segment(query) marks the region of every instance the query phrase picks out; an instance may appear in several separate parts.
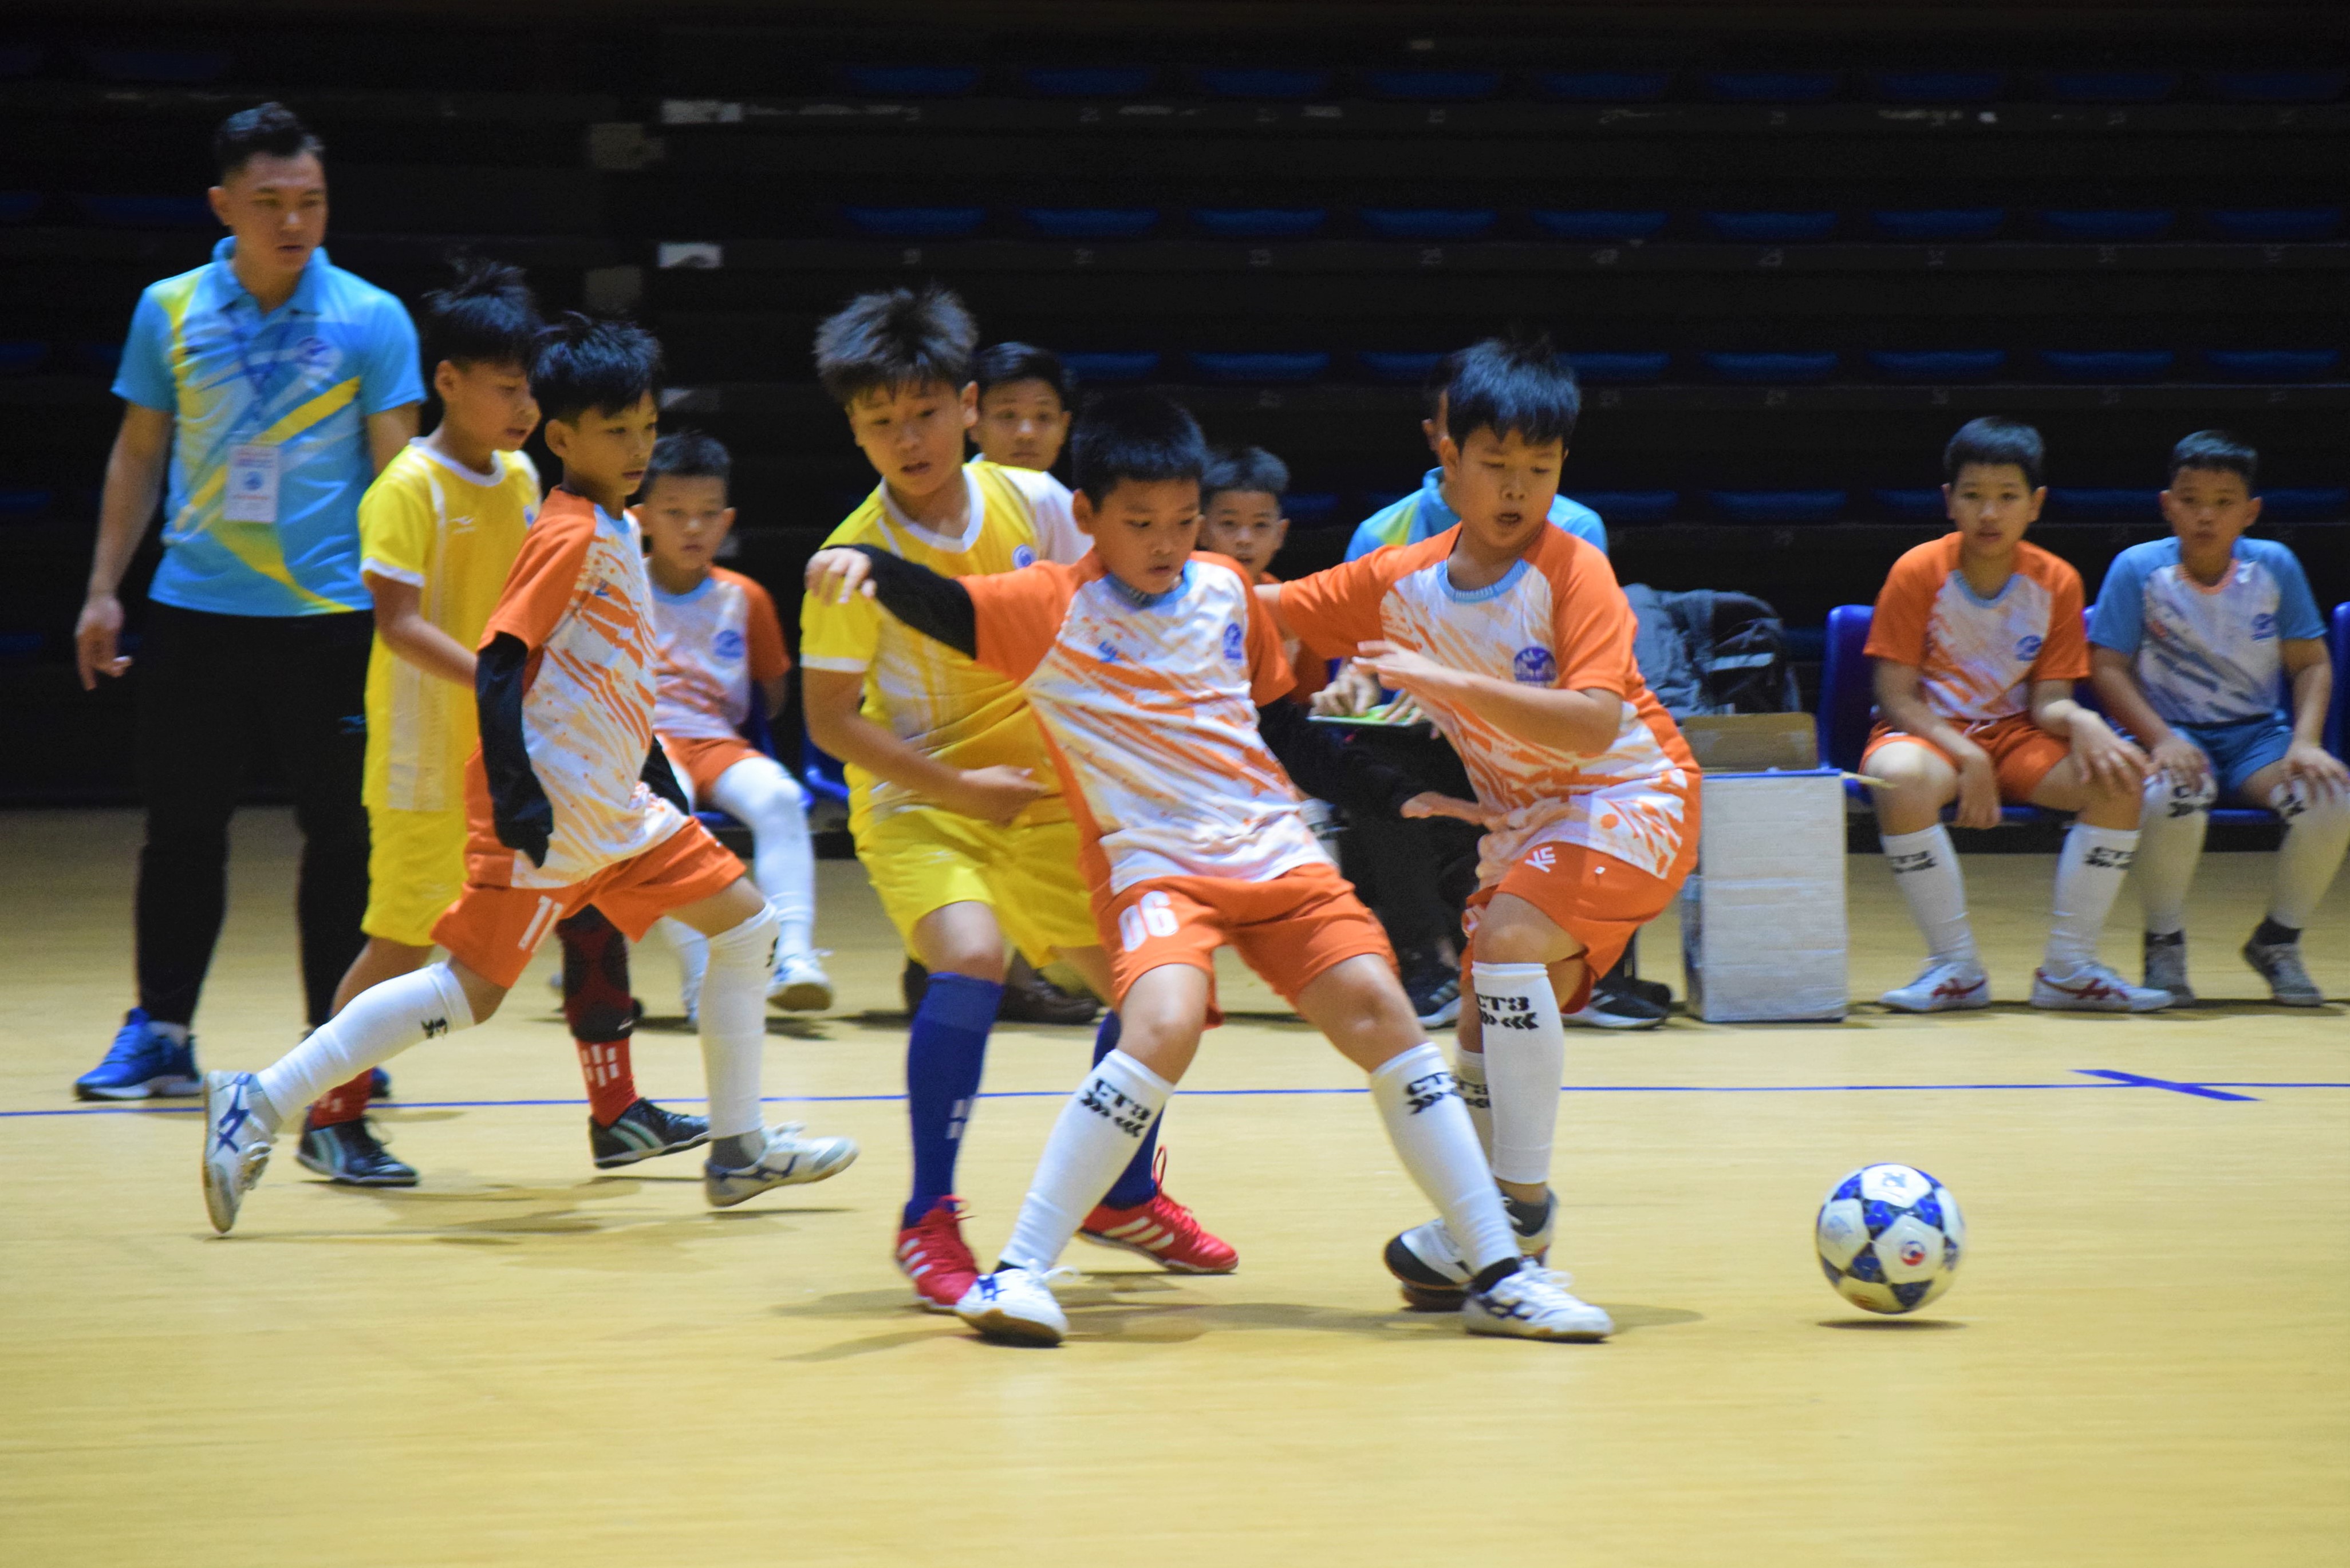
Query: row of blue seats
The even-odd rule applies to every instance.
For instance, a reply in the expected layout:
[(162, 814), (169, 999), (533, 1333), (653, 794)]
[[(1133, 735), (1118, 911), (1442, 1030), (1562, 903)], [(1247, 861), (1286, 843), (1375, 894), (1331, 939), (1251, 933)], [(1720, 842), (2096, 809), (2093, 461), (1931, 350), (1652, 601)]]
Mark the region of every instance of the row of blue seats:
[[(1876, 717), (1873, 668), (1865, 649), (1873, 618), (1873, 607), (1849, 604), (1830, 610), (1816, 722), (1821, 758), (1826, 764), (1848, 771), (1856, 770)], [(2345, 741), (2350, 741), (2350, 683), (2341, 677), (2350, 666), (2350, 601), (2335, 606), (2330, 618), (2329, 648), (2335, 676), (2332, 706), (2323, 735), (2324, 745), (2337, 757), (2345, 757)], [(2273, 812), (2224, 806), (2210, 814), (2215, 823), (2249, 825), (2274, 822)], [(2002, 815), (2011, 824), (2041, 820), (2046, 815), (2031, 806), (2007, 806)], [(2077, 701), (2100, 711), (2091, 682), (2082, 681), (2076, 689)], [(1846, 790), (1856, 798), (1865, 798), (1865, 786), (1848, 782)]]
[[(1635, 385), (1664, 382), (1678, 361), (1714, 380), (1736, 384), (1781, 386), (1826, 383), (1862, 360), (1882, 380), (1918, 386), (2021, 379), (2035, 365), (2045, 379), (2076, 385), (2157, 381), (2184, 369), (2201, 370), (2200, 379), (2261, 383), (2324, 381), (2341, 369), (2342, 349), (2314, 348), (2204, 348), (2191, 360), (2172, 349), (2042, 349), (2027, 357), (1998, 348), (1870, 350), (1855, 357), (1834, 350), (1714, 351), (1678, 356), (1668, 350), (1568, 352), (1565, 356), (1584, 381), (1596, 385)], [(1228, 384), (1306, 384), (1327, 379), (1338, 359), (1329, 351), (1193, 351), (1180, 356), (1180, 367), (1203, 381)], [(1082, 382), (1144, 381), (1179, 366), (1157, 349), (1068, 351), (1062, 357)], [(1433, 351), (1361, 351), (1351, 356), (1362, 373), (1372, 380), (1417, 384), (1433, 370), (1441, 356)]]
[[(1858, 216), (1830, 209), (1705, 211), (1686, 215), (1679, 225), (1669, 210), (1535, 209), (1525, 212), (1529, 232), (1542, 238), (1590, 243), (1630, 243), (1668, 237), (1678, 229), (1701, 239), (1741, 244), (1814, 244), (1856, 234)], [(2341, 232), (2345, 213), (2340, 204), (2206, 208), (2192, 213), (2191, 234), (2224, 242), (2292, 243), (2329, 241)], [(2167, 239), (2181, 227), (2181, 213), (2174, 208), (2060, 208), (2033, 212), (2032, 236), (2062, 242), (2147, 243)], [(2007, 207), (1989, 206), (1870, 210), (1866, 236), (1910, 243), (1987, 241), (2009, 231), (2012, 216)], [(1492, 237), (1505, 217), (1499, 209), (1371, 206), (1352, 209), (1362, 234), (1388, 240), (1460, 242)], [(1027, 207), (1015, 210), (1023, 232), (1055, 240), (1135, 240), (1156, 234), (1169, 223), (1170, 213), (1156, 207)], [(980, 205), (851, 205), (840, 209), (851, 230), (881, 238), (938, 240), (972, 237), (988, 230), (990, 211)], [(1219, 239), (1294, 241), (1322, 236), (1330, 229), (1334, 209), (1315, 207), (1200, 207), (1187, 210), (1197, 232)], [(161, 222), (138, 204), (163, 198), (81, 197), (82, 209), (96, 222)]]
[(122, 345), (119, 342), (81, 341), (53, 344), (40, 339), (0, 339), (0, 376), (33, 374), (46, 369), (111, 377), (119, 365)]

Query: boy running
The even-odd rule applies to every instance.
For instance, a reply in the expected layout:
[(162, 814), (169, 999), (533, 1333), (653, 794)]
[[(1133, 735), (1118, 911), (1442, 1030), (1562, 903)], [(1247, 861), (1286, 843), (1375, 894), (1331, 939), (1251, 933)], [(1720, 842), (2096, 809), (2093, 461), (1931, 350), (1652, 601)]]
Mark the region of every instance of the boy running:
[[(1548, 1256), (1558, 1205), (1548, 1185), (1565, 1053), (1563, 1017), (1585, 1006), (1596, 977), (1612, 968), (1637, 929), (1660, 912), (1688, 876), (1698, 844), (1699, 771), (1674, 722), (1644, 685), (1632, 654), (1636, 620), (1604, 554), (1548, 521), (1579, 400), (1572, 372), (1545, 342), (1484, 341), (1457, 356), (1440, 452), (1460, 523), (1426, 542), (1381, 551), (1259, 595), (1313, 653), (1350, 657), (1417, 700), (1458, 753), (1474, 785), (1486, 831), (1465, 920), (1473, 1012), (1462, 1010), (1455, 1072), (1483, 1138), (1520, 1246), (1536, 1262)], [(1389, 1242), (1386, 1261), (1416, 1303), (1460, 1302), (1480, 1265), (1447, 1216), (1408, 1231)]]
[(1878, 596), (1868, 641), (1880, 717), (1863, 753), (1862, 770), (1887, 782), (1874, 789), (1883, 847), (1930, 954), (1917, 981), (1882, 995), (1885, 1006), (1911, 1012), (1987, 1007), (1991, 992), (1967, 916), (1963, 882), (1940, 809), (1955, 802), (1959, 826), (1997, 827), (2003, 800), (2077, 813), (2058, 861), (2050, 937), (2030, 995), (2033, 1006), (2065, 1010), (2147, 1012), (2169, 1005), (2169, 992), (2130, 984), (2097, 960), (2097, 936), (2136, 852), (2147, 757), (2073, 698), (2074, 684), (2089, 674), (2080, 576), (2068, 563), (2022, 540), (2043, 504), (2042, 438), (2030, 425), (1986, 417), (1963, 425), (1944, 452), (1944, 493), (1953, 532), (1901, 556)]
[(974, 1281), (956, 1312), (987, 1338), (1055, 1345), (1068, 1325), (1050, 1287), (1061, 1251), (1159, 1116), (1215, 1012), (1212, 952), (1227, 942), (1369, 1076), (1372, 1096), (1403, 1165), (1465, 1240), (1471, 1274), (1461, 1314), (1469, 1332), (1549, 1339), (1601, 1339), (1612, 1328), (1605, 1313), (1568, 1295), (1562, 1278), (1523, 1262), (1442, 1054), (1425, 1038), (1399, 984), (1385, 934), (1329, 864), (1302, 817), (1298, 795), (1257, 732), (1257, 714), (1290, 686), (1278, 633), (1240, 566), (1216, 555), (1193, 555), (1205, 446), (1189, 413), (1156, 393), (1106, 397), (1090, 407), (1076, 438), (1076, 518), (1097, 546), (1085, 560), (954, 580), (872, 547), (822, 552), (809, 566), (816, 597), (834, 597), (827, 572), (853, 587), (867, 572), (889, 613), (1026, 690), (1078, 827), (1093, 908), (1110, 954), (1123, 1035), (1063, 1107), (997, 1270)]
[[(2282, 543), (2243, 537), (2259, 516), (2256, 452), (2224, 431), (2190, 434), (2173, 449), (2162, 505), (2175, 537), (2127, 548), (2108, 568), (2089, 634), (2096, 690), (2110, 713), (2147, 747), (2150, 767), (2136, 872), (2145, 916), (2144, 983), (2189, 1002), (2183, 914), (2213, 804), (2222, 794), (2244, 805), (2274, 809), (2285, 821), (2267, 915), (2241, 950), (2282, 1005), (2318, 1006), (2324, 999), (2301, 961), (2300, 936), (2350, 847), (2350, 771), (2320, 744), (2334, 681), (2323, 620), (2297, 557)], [(2291, 689), (2290, 717), (2278, 701), (2281, 686)]]
[[(430, 435), (411, 441), (388, 463), (359, 504), (362, 576), (375, 605), (376, 637), (366, 685), (368, 728), (363, 794), (372, 835), (365, 947), (341, 981), (333, 1002), (337, 1012), (374, 983), (418, 970), (431, 959), (433, 924), (462, 892), (465, 876), (464, 763), (478, 744), (473, 692), (476, 646), (540, 503), (538, 475), (521, 450), (539, 421), (527, 369), (541, 320), (519, 268), (478, 261), (461, 264), (455, 285), (423, 298), (424, 339), (443, 417)], [(699, 1145), (707, 1131), (703, 1118), (675, 1115), (636, 1096), (624, 1035), (591, 1027), (576, 1042), (591, 1098), (590, 1148), (603, 1166), (616, 1148), (632, 1159)], [(333, 1088), (311, 1107), (296, 1156), (303, 1167), (344, 1185), (414, 1186), (418, 1173), (385, 1150), (364, 1118), (373, 1072)]]
[(854, 1143), (762, 1126), (759, 1093), (764, 989), (772, 971), (777, 920), (735, 859), (674, 803), (681, 796), (652, 733), (655, 691), (650, 597), (639, 535), (622, 510), (648, 464), (657, 421), (658, 344), (639, 327), (572, 315), (543, 336), (530, 376), (564, 479), (530, 529), (478, 649), (475, 680), (482, 743), (466, 764), (467, 885), (430, 933), (451, 958), (368, 989), (292, 1052), (259, 1074), (209, 1073), (201, 1175), (215, 1230), (230, 1231), (285, 1119), (325, 1090), (418, 1044), (491, 1017), (555, 922), (590, 901), (632, 938), (671, 914), (711, 939), (700, 1029), (712, 1110), (704, 1194), (713, 1207), (732, 1206), (773, 1187), (825, 1179), (855, 1159)]
[[(1079, 835), (1061, 790), (1037, 776), (1046, 764), (1035, 722), (1017, 684), (883, 616), (869, 600), (811, 593), (802, 599), (803, 698), (810, 738), (847, 764), (856, 851), (899, 937), (930, 973), (910, 1027), (906, 1082), (915, 1170), (898, 1239), (897, 1259), (926, 1309), (952, 1312), (979, 1272), (963, 1238), (952, 1179), (1003, 989), (1009, 944), (1040, 965), (1056, 952), (1106, 998), (1113, 987), (1078, 867)], [(978, 406), (971, 369), (976, 326), (953, 294), (933, 287), (863, 295), (819, 327), (816, 369), (880, 480), (871, 496), (832, 534), (827, 546), (866, 545), (954, 578), (1007, 572), (1042, 559), (1074, 562), (1086, 553), (1060, 485), (1045, 473), (961, 458)], [(1085, 1221), (1088, 1236), (1187, 1272), (1229, 1272), (1237, 1256), (1156, 1186), (1150, 1140), (1142, 1139), (1125, 1175)], [(1116, 1047), (1121, 1024), (1112, 1012), (1097, 1035), (1097, 1058)]]
[[(811, 945), (815, 913), (815, 870), (805, 793), (788, 770), (743, 737), (755, 701), (762, 722), (780, 712), (789, 695), (784, 678), (792, 666), (775, 607), (765, 589), (749, 577), (713, 565), (736, 517), (728, 497), (731, 455), (713, 437), (689, 430), (660, 438), (631, 514), (646, 535), (658, 661), (657, 736), (692, 802), (713, 805), (750, 827), (754, 840), (753, 878), (777, 913), (780, 929), (777, 960), (767, 999), (790, 1012), (823, 1011), (833, 1004), (833, 986)], [(660, 926), (676, 949), (683, 973), (684, 1011), (694, 1019), (707, 950), (699, 934), (673, 919)]]

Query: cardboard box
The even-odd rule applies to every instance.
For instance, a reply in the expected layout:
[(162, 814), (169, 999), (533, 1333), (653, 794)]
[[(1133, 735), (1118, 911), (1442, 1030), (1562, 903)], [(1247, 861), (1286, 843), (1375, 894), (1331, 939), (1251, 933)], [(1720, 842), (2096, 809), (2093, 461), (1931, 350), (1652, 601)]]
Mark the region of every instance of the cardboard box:
[(1817, 732), (1814, 716), (1801, 712), (1765, 714), (1697, 715), (1677, 722), (1698, 763), (1706, 772), (1804, 771), (1818, 767)]

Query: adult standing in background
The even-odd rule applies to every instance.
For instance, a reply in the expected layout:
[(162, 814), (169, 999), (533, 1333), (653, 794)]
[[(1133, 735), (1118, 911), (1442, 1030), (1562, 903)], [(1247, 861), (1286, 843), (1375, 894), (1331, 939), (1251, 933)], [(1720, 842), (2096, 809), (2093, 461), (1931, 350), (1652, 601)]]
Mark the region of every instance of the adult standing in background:
[(136, 764), (148, 817), (136, 891), (137, 1002), (100, 1064), (76, 1082), (80, 1098), (118, 1100), (201, 1092), (190, 1027), (225, 911), (228, 826), (256, 745), (273, 750), (293, 794), (304, 844), (296, 904), (308, 1023), (326, 1021), (338, 981), (360, 946), (369, 840), (361, 797), (365, 677), (373, 630), (360, 569), (357, 504), (374, 474), (415, 435), (421, 390), (415, 329), (397, 298), (331, 265), (322, 245), (328, 207), (321, 143), (285, 107), (272, 102), (229, 117), (215, 134), (212, 210), (229, 232), (206, 265), (148, 286), (136, 307), (114, 389), (126, 410), (106, 471), (88, 593), (77, 627), (77, 662), (86, 689), (130, 669), (118, 645), (124, 615), (116, 592), (170, 477), (162, 561), (151, 583), (137, 679)]

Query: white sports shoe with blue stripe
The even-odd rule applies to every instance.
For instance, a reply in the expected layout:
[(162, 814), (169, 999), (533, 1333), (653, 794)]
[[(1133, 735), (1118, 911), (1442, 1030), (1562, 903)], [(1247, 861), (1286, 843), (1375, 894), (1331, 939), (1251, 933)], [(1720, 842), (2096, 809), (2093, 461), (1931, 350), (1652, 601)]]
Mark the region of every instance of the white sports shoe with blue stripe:
[(205, 1129), (201, 1165), (203, 1191), (211, 1223), (223, 1235), (233, 1230), (244, 1194), (258, 1183), (272, 1151), (271, 1135), (261, 1120), (255, 1106), (264, 1100), (255, 1075), (211, 1071), (203, 1076)]
[(1522, 1337), (1555, 1342), (1597, 1342), (1613, 1333), (1613, 1321), (1604, 1310), (1573, 1296), (1566, 1288), (1572, 1282), (1569, 1275), (1527, 1264), (1485, 1291), (1470, 1290), (1461, 1310), (1465, 1330), (1473, 1334)]
[(847, 1168), (858, 1157), (859, 1147), (854, 1140), (844, 1137), (804, 1137), (804, 1124), (793, 1123), (766, 1128), (767, 1143), (759, 1161), (747, 1168), (724, 1168), (706, 1159), (704, 1168), (705, 1199), (712, 1208), (733, 1207), (773, 1188), (822, 1181)]
[(1006, 1265), (977, 1278), (954, 1308), (957, 1315), (984, 1337), (1003, 1342), (1049, 1346), (1059, 1345), (1068, 1332), (1067, 1319), (1051, 1288), (1055, 1281), (1077, 1278), (1076, 1272), (1069, 1269), (1035, 1270)]

